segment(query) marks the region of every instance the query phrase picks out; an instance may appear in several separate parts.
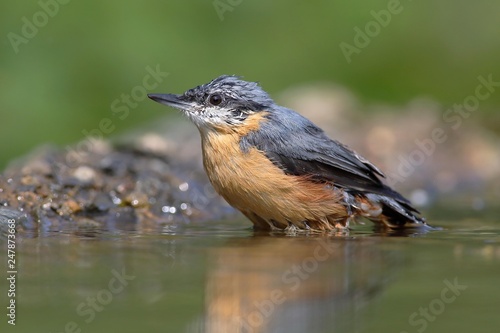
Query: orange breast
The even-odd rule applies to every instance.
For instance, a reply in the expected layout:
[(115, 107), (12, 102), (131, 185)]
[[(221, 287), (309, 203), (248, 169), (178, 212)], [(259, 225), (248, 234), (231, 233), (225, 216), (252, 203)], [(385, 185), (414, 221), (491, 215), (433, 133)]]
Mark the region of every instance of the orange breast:
[[(209, 131), (202, 134), (202, 142), (204, 165), (209, 178), (217, 192), (226, 199), (228, 203), (241, 211), (255, 222), (260, 219), (280, 228), (286, 228), (290, 222), (302, 228), (312, 224), (329, 224), (334, 219), (347, 217), (345, 208), (341, 203), (340, 193), (336, 193), (325, 185), (312, 182), (303, 177), (287, 175), (278, 167), (273, 164), (262, 152), (252, 147), (246, 154), (241, 151), (239, 144), (240, 133), (234, 132), (222, 132)], [(253, 219), (251, 215), (257, 215), (258, 219)]]

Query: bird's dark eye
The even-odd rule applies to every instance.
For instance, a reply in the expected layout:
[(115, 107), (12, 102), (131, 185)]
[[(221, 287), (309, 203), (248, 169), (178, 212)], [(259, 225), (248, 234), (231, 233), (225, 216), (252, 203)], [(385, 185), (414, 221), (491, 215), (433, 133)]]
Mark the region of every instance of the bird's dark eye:
[(209, 97), (209, 103), (215, 106), (220, 105), (222, 103), (223, 99), (221, 95), (219, 94), (214, 94)]

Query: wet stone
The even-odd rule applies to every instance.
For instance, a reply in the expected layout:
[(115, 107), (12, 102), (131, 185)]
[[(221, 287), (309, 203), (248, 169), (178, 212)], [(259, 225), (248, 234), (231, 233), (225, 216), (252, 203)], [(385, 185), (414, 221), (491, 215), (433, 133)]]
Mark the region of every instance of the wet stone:
[(0, 230), (5, 231), (10, 227), (8, 226), (13, 224), (11, 223), (14, 222), (14, 225), (17, 225), (21, 218), (27, 215), (17, 210), (7, 208), (3, 207), (0, 207)]
[(59, 212), (60, 215), (69, 216), (82, 210), (79, 204), (74, 200), (69, 200), (65, 202), (64, 202), (58, 212)]
[(145, 193), (136, 191), (135, 191), (131, 193), (125, 198), (125, 203), (128, 204), (133, 207), (145, 207), (149, 205), (149, 202), (148, 197)]
[(95, 231), (101, 228), (101, 223), (89, 218), (77, 218), (76, 221), (76, 226), (79, 232), (80, 231)]
[[(107, 231), (136, 230), (146, 230), (160, 233), (166, 221), (172, 225), (204, 221), (211, 219), (222, 219), (234, 213), (219, 196), (207, 196), (200, 206), (199, 190), (209, 187), (207, 180), (199, 166), (199, 161), (192, 161), (193, 165), (175, 161), (175, 156), (160, 155), (174, 153), (160, 145), (153, 149), (149, 146), (143, 150), (141, 145), (134, 146), (120, 145), (118, 149), (107, 142), (101, 142), (100, 146), (74, 158), (70, 159), (67, 152), (62, 150), (43, 148), (9, 165), (0, 176), (0, 208), (3, 216), (16, 215), (22, 222), (17, 225), (18, 232), (31, 231), (40, 236), (62, 231), (80, 233), (98, 229)], [(176, 207), (176, 213), (166, 213), (161, 209), (166, 206)]]
[(81, 182), (83, 184), (90, 184), (94, 181), (96, 176), (96, 172), (91, 168), (87, 166), (80, 166), (73, 171), (73, 177), (77, 180)]
[(114, 205), (110, 197), (107, 193), (98, 193), (95, 197), (92, 203), (95, 208), (100, 211), (108, 211), (111, 207), (115, 206)]

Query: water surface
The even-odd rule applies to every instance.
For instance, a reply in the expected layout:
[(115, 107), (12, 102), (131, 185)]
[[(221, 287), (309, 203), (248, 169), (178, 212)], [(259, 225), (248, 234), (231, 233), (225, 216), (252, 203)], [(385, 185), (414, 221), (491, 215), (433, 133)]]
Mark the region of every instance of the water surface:
[[(373, 231), (371, 223), (356, 226), (348, 235), (315, 236), (256, 233), (249, 228), (249, 222), (245, 220), (220, 221), (174, 228), (166, 226), (157, 234), (129, 231), (121, 233), (51, 234), (40, 237), (17, 236), (17, 314), (15, 331), (20, 332), (386, 332), (500, 332), (500, 224), (493, 213), (483, 218), (452, 218), (432, 221), (444, 229), (425, 233), (391, 234)], [(7, 304), (7, 284), (4, 278), (0, 284), (3, 304)], [(2, 332), (14, 331), (3, 315)], [(2, 257), (6, 258), (6, 240), (2, 236)]]

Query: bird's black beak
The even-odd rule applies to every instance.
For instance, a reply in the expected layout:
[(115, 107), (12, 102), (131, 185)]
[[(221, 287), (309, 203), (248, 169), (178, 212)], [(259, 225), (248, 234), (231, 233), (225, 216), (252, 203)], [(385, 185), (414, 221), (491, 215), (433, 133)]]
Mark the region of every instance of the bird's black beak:
[(182, 110), (186, 110), (190, 108), (191, 104), (188, 102), (181, 100), (180, 97), (182, 95), (170, 94), (148, 94), (148, 97), (153, 100), (159, 103), (176, 108)]

